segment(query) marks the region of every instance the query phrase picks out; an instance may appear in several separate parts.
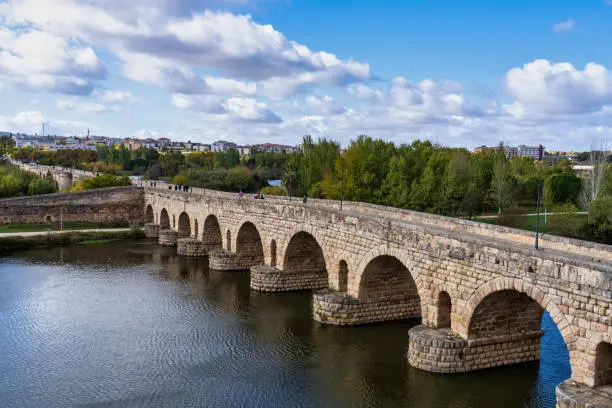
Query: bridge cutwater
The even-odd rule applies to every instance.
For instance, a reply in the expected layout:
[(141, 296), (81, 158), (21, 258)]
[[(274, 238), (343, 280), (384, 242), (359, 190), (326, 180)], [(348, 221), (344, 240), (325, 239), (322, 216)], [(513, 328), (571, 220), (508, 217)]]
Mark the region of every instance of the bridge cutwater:
[[(539, 360), (542, 316), (547, 311), (559, 330), (570, 354), (571, 378), (557, 386), (557, 407), (612, 407), (612, 246), (555, 236), (540, 235), (540, 251), (533, 248), (535, 237), (533, 232), (362, 203), (345, 202), (341, 211), (337, 202), (322, 200), (290, 201), (285, 197), (268, 197), (262, 200), (202, 189), (178, 192), (166, 184), (145, 183), (146, 187), (122, 188), (106, 195), (113, 205), (103, 207), (101, 192), (80, 192), (79, 199), (86, 202), (85, 194), (95, 195), (97, 207), (71, 209), (61, 193), (36, 202), (48, 212), (55, 202), (62, 202), (64, 213), (92, 217), (101, 211), (108, 217), (116, 213), (134, 218), (144, 217), (146, 234), (188, 256), (207, 256), (211, 269), (231, 271), (250, 270), (252, 290), (268, 292), (313, 290), (313, 318), (324, 324), (346, 326), (420, 317), (422, 324), (409, 330), (407, 364), (430, 372), (452, 374)], [(5, 201), (3, 222), (11, 222), (11, 208), (16, 207), (15, 216), (23, 217), (23, 201)], [(130, 210), (121, 207), (121, 202), (130, 203)], [(28, 220), (33, 221), (37, 214), (30, 214)]]

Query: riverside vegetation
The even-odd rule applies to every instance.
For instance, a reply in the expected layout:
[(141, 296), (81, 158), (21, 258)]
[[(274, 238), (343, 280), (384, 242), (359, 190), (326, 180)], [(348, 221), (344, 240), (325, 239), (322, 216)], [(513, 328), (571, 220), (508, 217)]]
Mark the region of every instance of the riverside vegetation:
[[(519, 228), (533, 228), (533, 218), (525, 215), (536, 211), (538, 185), (542, 185), (542, 210), (557, 213), (547, 218), (544, 230), (550, 233), (608, 243), (612, 243), (612, 171), (604, 159), (600, 167), (603, 171), (596, 187), (596, 193), (581, 194), (595, 189), (575, 174), (569, 161), (565, 159), (553, 164), (523, 157), (507, 158), (502, 147), (474, 154), (463, 148), (449, 148), (423, 140), (400, 146), (367, 136), (361, 136), (354, 140), (342, 151), (338, 143), (327, 139), (314, 140), (306, 135), (296, 153), (289, 154), (256, 152), (242, 157), (236, 149), (223, 152), (195, 152), (184, 155), (179, 152), (160, 152), (145, 148), (129, 151), (122, 146), (115, 149), (102, 146), (96, 151), (66, 151), (44, 152), (25, 149), (13, 152), (13, 157), (19, 159), (32, 158), (41, 164), (70, 166), (95, 171), (110, 172), (117, 175), (139, 174), (151, 180), (162, 180), (185, 185), (227, 191), (251, 193), (261, 191), (265, 194), (303, 196), (339, 200), (342, 195), (345, 200), (367, 202), (448, 216), (471, 218), (485, 214), (495, 214), (499, 217), (486, 221)], [(267, 181), (281, 178), (285, 188), (267, 187)], [(588, 211), (588, 216), (574, 214), (579, 210)]]

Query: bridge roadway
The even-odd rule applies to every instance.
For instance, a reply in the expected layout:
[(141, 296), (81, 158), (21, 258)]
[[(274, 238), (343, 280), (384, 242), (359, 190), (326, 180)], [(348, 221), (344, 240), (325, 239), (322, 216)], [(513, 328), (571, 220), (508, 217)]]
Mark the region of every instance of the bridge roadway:
[(464, 372), (539, 359), (542, 315), (548, 312), (558, 328), (569, 351), (572, 377), (557, 388), (558, 406), (612, 406), (612, 246), (547, 235), (540, 236), (540, 251), (533, 248), (535, 234), (509, 228), (361, 203), (346, 202), (341, 212), (336, 201), (309, 200), (307, 204), (278, 197), (268, 197), (264, 200), (195, 188), (189, 193), (149, 186), (144, 189), (146, 232), (166, 245), (177, 245), (180, 253), (195, 256), (208, 254), (211, 268), (225, 270), (251, 270), (251, 289), (262, 291), (316, 290), (313, 294), (313, 318), (327, 324), (352, 325), (419, 317), (423, 323), (409, 331), (408, 362), (417, 368), (438, 373)]

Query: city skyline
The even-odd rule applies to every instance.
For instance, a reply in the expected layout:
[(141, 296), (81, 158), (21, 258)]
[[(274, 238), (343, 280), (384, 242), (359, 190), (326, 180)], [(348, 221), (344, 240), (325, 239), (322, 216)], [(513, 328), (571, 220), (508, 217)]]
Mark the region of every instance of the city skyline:
[(138, 0), (134, 2), (73, 0), (0, 0), (0, 109), (0, 131), (39, 133), (44, 121), (50, 134), (83, 134), (87, 130), (112, 137), (167, 137), (178, 141), (207, 142), (223, 139), (243, 144), (270, 143), (297, 145), (305, 133), (346, 143), (361, 133), (400, 144), (423, 138), (445, 145), (472, 148), (502, 140), (511, 144), (542, 144), (551, 149), (587, 150), (593, 140), (608, 139), (612, 136), (612, 58), (605, 52), (611, 28), (612, 6), (608, 1), (500, 2), (484, 5), (477, 2), (408, 2), (390, 1), (374, 5), (369, 2), (312, 1), (252, 0)]

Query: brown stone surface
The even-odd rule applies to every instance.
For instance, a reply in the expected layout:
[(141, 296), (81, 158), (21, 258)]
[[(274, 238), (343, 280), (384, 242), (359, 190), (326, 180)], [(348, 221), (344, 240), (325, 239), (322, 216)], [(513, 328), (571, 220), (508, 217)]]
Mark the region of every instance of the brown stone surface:
[(517, 333), (468, 341), (458, 336), (448, 329), (435, 329), (417, 325), (409, 330), (408, 362), (412, 366), (427, 371), (441, 373), (451, 373), (466, 372), (495, 367), (539, 360), (540, 344), (540, 337), (544, 335), (542, 331)]
[(148, 223), (144, 225), (143, 232), (144, 230), (145, 237), (150, 238), (157, 238), (159, 237), (159, 233), (160, 227), (158, 224)]
[(612, 407), (612, 390), (608, 388), (606, 389), (594, 389), (570, 380), (567, 380), (558, 385), (556, 389), (557, 401), (557, 408), (608, 408)]
[(160, 245), (165, 246), (177, 246), (178, 238), (178, 232), (170, 229), (160, 229), (159, 232), (159, 237), (158, 241)]
[(327, 286), (327, 278), (316, 271), (297, 271), (293, 272), (280, 270), (274, 267), (266, 265), (258, 265), (251, 267), (251, 275), (250, 288), (262, 292), (274, 292), (297, 291), (319, 289)]
[(185, 256), (194, 257), (204, 257), (208, 255), (208, 251), (203, 242), (196, 239), (188, 238), (182, 238), (177, 240), (177, 254)]
[(83, 221), (104, 223), (118, 225), (126, 225), (134, 221), (142, 222), (144, 216), (143, 197), (143, 190), (132, 186), (74, 192), (12, 198), (0, 200), (0, 224), (59, 222), (60, 216), (65, 221)]
[(222, 271), (247, 271), (252, 265), (254, 261), (250, 258), (237, 255), (233, 252), (221, 249), (211, 249), (209, 252), (209, 268), (213, 270)]
[(342, 326), (351, 325), (358, 325), (379, 322), (421, 317), (420, 303), (418, 297), (412, 297), (401, 294), (384, 298), (374, 298), (362, 300), (353, 298), (342, 292), (332, 292), (322, 291), (313, 293), (313, 316), (315, 320), (323, 323)]

